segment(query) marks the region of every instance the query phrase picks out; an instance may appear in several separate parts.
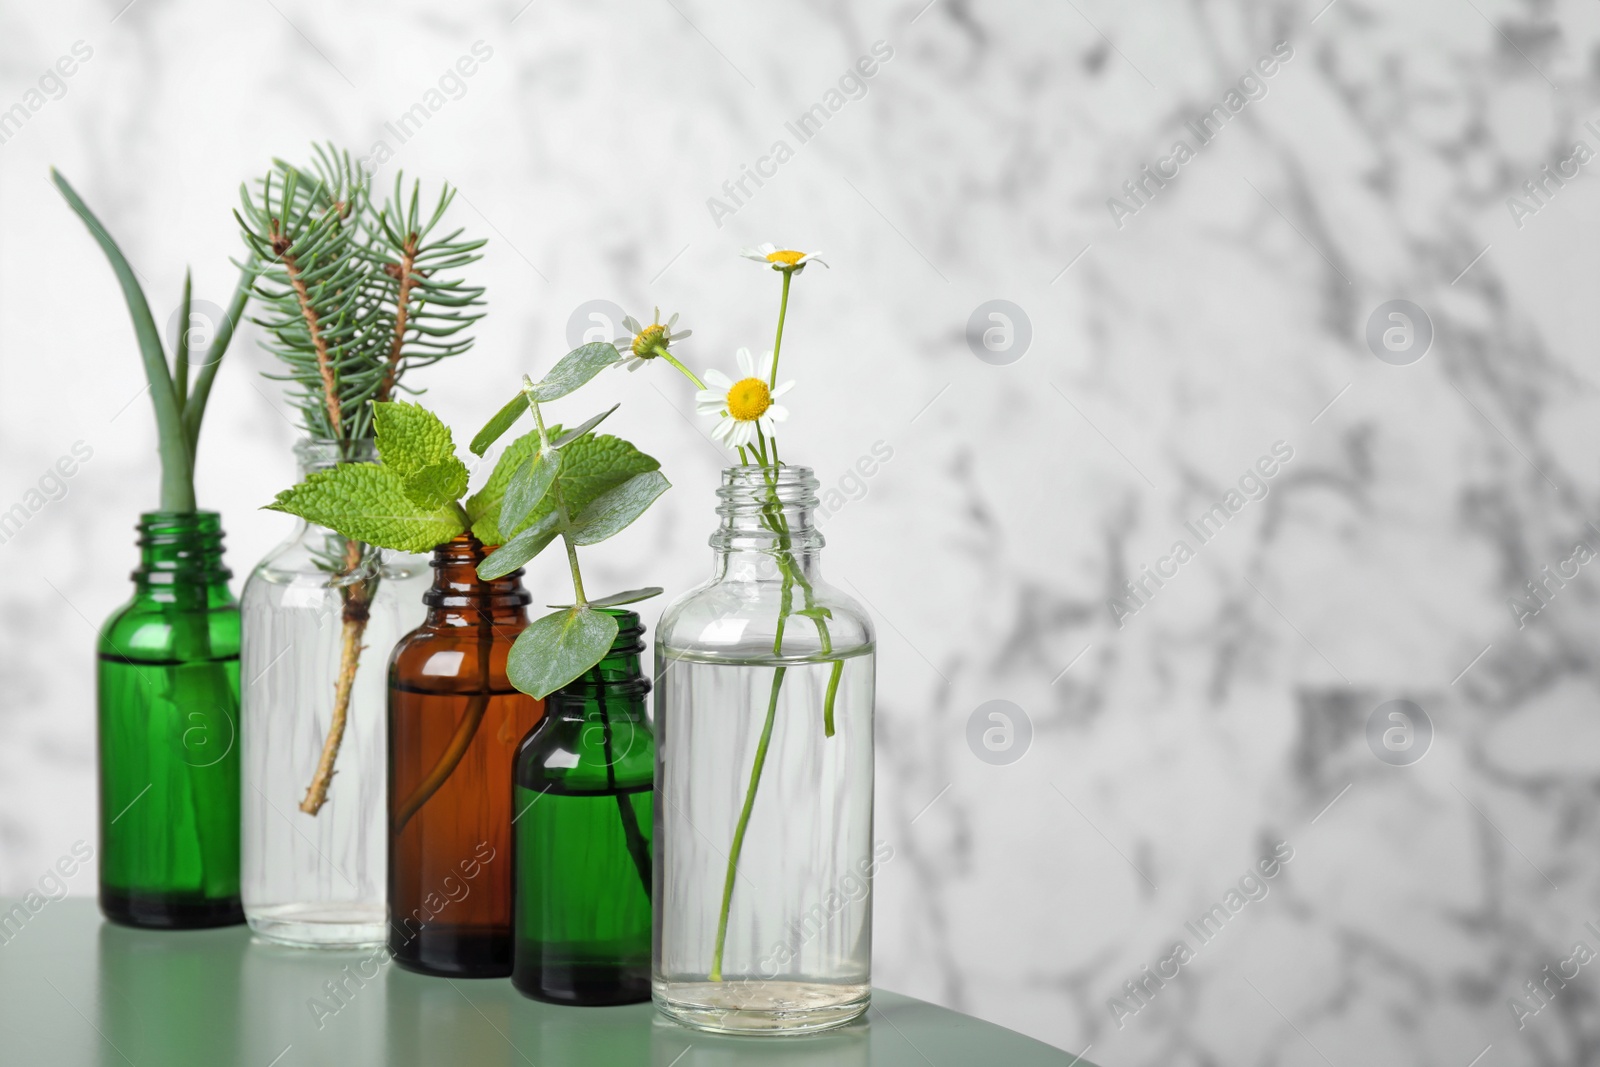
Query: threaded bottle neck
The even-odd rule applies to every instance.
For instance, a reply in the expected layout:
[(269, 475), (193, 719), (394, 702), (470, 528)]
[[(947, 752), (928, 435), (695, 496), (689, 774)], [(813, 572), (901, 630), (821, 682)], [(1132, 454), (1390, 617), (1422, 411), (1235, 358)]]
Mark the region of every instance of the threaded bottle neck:
[(595, 609), (615, 617), (620, 628), (610, 650), (596, 666), (546, 699), (546, 716), (582, 716), (595, 710), (595, 701), (604, 694), (607, 706), (614, 714), (627, 714), (634, 701), (642, 700), (651, 688), (651, 682), (641, 673), (640, 656), (644, 649), (645, 628), (636, 612), (620, 608)]
[(484, 611), (497, 618), (509, 615), (522, 616), (533, 599), (520, 582), (524, 571), (518, 569), (500, 578), (486, 581), (477, 577), (476, 568), (487, 556), (489, 551), (471, 532), (465, 532), (450, 541), (435, 547), (430, 564), (434, 571), (433, 584), (423, 596), (423, 601), (429, 608), (429, 622), (444, 622), (453, 618), (474, 621)]
[(716, 511), (723, 521), (709, 542), (721, 555), (751, 551), (764, 553), (785, 550), (797, 556), (816, 554), (825, 544), (821, 531), (816, 528), (813, 515), (818, 499), (816, 491), (820, 484), (809, 467), (787, 466), (771, 469), (751, 465), (725, 468), (717, 494), (719, 501)]
[(375, 442), (372, 438), (341, 440), (318, 438), (307, 438), (298, 442), (294, 447), (302, 476), (330, 469), (344, 462), (374, 462), (378, 459)]
[(209, 511), (183, 512), (143, 512), (137, 525), (140, 565), (130, 576), (141, 590), (180, 586), (225, 585), (232, 575), (223, 562), (223, 534), (219, 513)]

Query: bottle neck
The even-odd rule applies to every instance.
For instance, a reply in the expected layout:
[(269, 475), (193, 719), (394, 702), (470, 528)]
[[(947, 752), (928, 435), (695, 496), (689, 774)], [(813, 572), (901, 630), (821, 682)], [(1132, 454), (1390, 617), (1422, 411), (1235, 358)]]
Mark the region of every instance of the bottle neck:
[(343, 440), (308, 438), (297, 443), (294, 449), (302, 476), (329, 469), (345, 462), (376, 462), (378, 457), (374, 438), (364, 438)]
[[(333, 530), (301, 518), (288, 541), (304, 543), (323, 566), (350, 579), (365, 579), (375, 575), (382, 559), (382, 551), (370, 545), (353, 543)], [(375, 441), (370, 438), (343, 440), (308, 438), (297, 443), (294, 448), (302, 480), (311, 475), (332, 469), (343, 463), (373, 463), (377, 461)]]
[(231, 573), (223, 563), (223, 534), (218, 512), (200, 511), (196, 512), (150, 512), (142, 514), (137, 525), (141, 564), (131, 575), (138, 592), (162, 598), (187, 590), (207, 590), (226, 594)]
[(435, 570), (432, 586), (422, 597), (428, 609), (427, 624), (434, 626), (475, 626), (486, 618), (493, 624), (526, 621), (526, 609), (533, 599), (520, 582), (523, 572), (520, 568), (498, 579), (484, 581), (477, 576), (476, 567), (488, 556), (488, 549), (469, 532), (434, 548), (430, 566)]
[(723, 521), (709, 542), (715, 551), (714, 577), (719, 580), (766, 581), (800, 578), (810, 581), (820, 576), (820, 550), (826, 542), (814, 522), (818, 483), (810, 468), (785, 466), (774, 470), (753, 466), (726, 467), (719, 487), (717, 512)]
[(619, 624), (618, 633), (609, 652), (596, 666), (546, 699), (546, 717), (566, 719), (599, 719), (603, 713), (611, 721), (643, 718), (645, 697), (651, 689), (651, 682), (643, 676), (640, 663), (645, 629), (637, 613), (620, 609), (598, 609), (614, 616)]

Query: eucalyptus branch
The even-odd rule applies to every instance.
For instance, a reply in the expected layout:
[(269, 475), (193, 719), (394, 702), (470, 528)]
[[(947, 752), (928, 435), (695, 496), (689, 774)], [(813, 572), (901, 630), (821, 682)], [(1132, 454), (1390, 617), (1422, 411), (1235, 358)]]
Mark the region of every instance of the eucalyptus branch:
[[(565, 549), (574, 586), (575, 603), (582, 608), (587, 605), (578, 558), (571, 534), (571, 520), (558, 477), (551, 486), (558, 526)], [(535, 422), (542, 452), (549, 452), (551, 444), (538, 402), (534, 396), (533, 382), (525, 376), (523, 392)]]

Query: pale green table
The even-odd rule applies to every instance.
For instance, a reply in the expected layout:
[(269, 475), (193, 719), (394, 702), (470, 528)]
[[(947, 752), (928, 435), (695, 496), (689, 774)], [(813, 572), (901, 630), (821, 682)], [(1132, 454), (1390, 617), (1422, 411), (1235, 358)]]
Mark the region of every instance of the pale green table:
[[(173, 933), (130, 930), (104, 923), (91, 900), (69, 899), (47, 903), (19, 929), (16, 918), (0, 928), (0, 1065), (57, 1067), (279, 1067), (437, 1064), (473, 1067), (731, 1067), (748, 1064), (814, 1067), (1093, 1067), (1086, 1061), (994, 1025), (893, 993), (876, 991), (868, 1018), (827, 1034), (795, 1038), (728, 1038), (694, 1032), (657, 1018), (650, 1005), (590, 1009), (553, 1007), (523, 998), (504, 980), (475, 981), (422, 978), (385, 963), (356, 966), (371, 953), (327, 953), (284, 949), (253, 940), (245, 928)], [(327, 985), (342, 980), (346, 990), (335, 1000)]]

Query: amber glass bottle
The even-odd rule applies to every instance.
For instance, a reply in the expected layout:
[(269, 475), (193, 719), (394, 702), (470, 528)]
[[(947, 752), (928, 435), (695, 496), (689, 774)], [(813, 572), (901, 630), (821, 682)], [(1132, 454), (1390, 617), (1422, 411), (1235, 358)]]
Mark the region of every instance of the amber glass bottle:
[(397, 964), (420, 973), (453, 977), (504, 977), (513, 973), (511, 824), (512, 766), (517, 744), (540, 719), (543, 704), (513, 688), (505, 674), (508, 650), (527, 622), (528, 593), (522, 588), (520, 570), (494, 581), (479, 581), (475, 569), (488, 550), (468, 533), (433, 550), (434, 582), (424, 597), (428, 619), (398, 643), (389, 662), (389, 948)]

